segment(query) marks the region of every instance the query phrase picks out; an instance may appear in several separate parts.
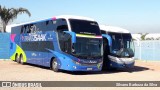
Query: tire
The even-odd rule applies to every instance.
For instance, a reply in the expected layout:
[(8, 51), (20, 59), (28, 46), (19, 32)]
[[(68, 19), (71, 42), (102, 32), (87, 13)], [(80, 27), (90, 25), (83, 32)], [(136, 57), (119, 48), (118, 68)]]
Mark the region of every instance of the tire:
[(24, 64), (23, 59), (23, 55), (21, 54), (19, 58), (19, 63), (23, 65)]
[(52, 61), (52, 63), (51, 67), (54, 72), (58, 72), (59, 71), (58, 67), (58, 63), (56, 58), (55, 57)]
[(19, 62), (18, 53), (17, 55), (16, 53), (15, 60), (18, 64)]
[(15, 57), (16, 58), (12, 61), (17, 62), (18, 56), (16, 53)]

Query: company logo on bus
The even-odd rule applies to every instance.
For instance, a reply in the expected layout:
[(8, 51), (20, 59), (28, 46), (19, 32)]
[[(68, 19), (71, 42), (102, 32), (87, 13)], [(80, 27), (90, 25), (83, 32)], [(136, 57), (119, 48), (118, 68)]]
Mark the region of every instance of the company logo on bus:
[(46, 34), (30, 34), (27, 36), (22, 36), (22, 40), (25, 41), (46, 41)]
[(81, 60), (82, 63), (87, 63), (96, 64), (98, 62), (94, 60)]

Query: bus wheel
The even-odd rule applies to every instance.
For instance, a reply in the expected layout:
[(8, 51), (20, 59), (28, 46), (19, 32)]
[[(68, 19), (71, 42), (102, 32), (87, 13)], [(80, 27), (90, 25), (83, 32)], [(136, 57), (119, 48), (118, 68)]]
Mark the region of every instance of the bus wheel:
[(19, 62), (18, 53), (17, 55), (16, 53), (15, 58), (15, 60), (18, 64)]
[(24, 64), (23, 59), (23, 55), (21, 54), (19, 58), (19, 62), (20, 64)]
[(54, 72), (58, 72), (59, 71), (58, 67), (58, 63), (55, 57), (52, 62), (52, 69)]

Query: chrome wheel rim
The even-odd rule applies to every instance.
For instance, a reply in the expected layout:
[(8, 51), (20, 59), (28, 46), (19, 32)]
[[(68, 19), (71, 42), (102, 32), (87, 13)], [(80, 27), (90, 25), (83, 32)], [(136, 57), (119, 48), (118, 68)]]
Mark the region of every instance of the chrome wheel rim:
[(22, 64), (23, 62), (23, 56), (21, 56), (20, 61)]
[(53, 63), (53, 68), (56, 69), (57, 69), (57, 66), (58, 64), (55, 60)]
[(16, 60), (18, 63), (18, 55), (16, 55)]

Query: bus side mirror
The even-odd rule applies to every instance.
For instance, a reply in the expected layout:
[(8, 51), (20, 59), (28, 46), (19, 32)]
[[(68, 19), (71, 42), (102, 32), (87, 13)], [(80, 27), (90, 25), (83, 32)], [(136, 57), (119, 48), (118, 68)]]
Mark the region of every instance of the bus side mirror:
[(105, 34), (102, 34), (102, 37), (105, 37), (108, 41), (109, 46), (112, 46), (112, 39), (109, 35)]

